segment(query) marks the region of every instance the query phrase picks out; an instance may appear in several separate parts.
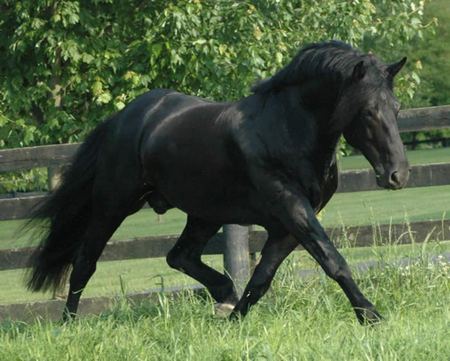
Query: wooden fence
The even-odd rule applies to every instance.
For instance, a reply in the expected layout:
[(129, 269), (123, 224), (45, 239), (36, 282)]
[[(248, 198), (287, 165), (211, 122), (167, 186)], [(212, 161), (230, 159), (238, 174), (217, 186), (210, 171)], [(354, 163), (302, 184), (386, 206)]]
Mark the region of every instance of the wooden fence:
[[(433, 238), (446, 239), (450, 234), (450, 220), (429, 222), (416, 222), (406, 226), (402, 224), (386, 225), (377, 227), (367, 226), (327, 229), (333, 240), (346, 240), (346, 245), (361, 246), (373, 245), (374, 240), (390, 239), (402, 243), (424, 240), (432, 232)], [(248, 276), (250, 268), (249, 254), (261, 251), (266, 236), (264, 232), (251, 231), (246, 227), (227, 225), (224, 230), (210, 241), (206, 249), (206, 254), (224, 254), (225, 271), (240, 285)], [(61, 167), (68, 164), (79, 144), (65, 144), (13, 149), (0, 150), (0, 172), (8, 172), (43, 167), (48, 169), (50, 190), (54, 187)], [(100, 261), (110, 260), (164, 257), (176, 241), (177, 236), (159, 236), (112, 242), (108, 244)], [(403, 110), (399, 116), (399, 128), (401, 132), (419, 131), (446, 128), (450, 128), (450, 106), (435, 107)], [(448, 163), (432, 164), (413, 166), (408, 187), (417, 187), (450, 184), (450, 149)], [(44, 193), (28, 193), (9, 197), (0, 198), (0, 220), (24, 219), (32, 207), (48, 196)], [(378, 189), (372, 169), (341, 171), (339, 192), (352, 192)], [(0, 250), (0, 270), (23, 268), (33, 248)]]

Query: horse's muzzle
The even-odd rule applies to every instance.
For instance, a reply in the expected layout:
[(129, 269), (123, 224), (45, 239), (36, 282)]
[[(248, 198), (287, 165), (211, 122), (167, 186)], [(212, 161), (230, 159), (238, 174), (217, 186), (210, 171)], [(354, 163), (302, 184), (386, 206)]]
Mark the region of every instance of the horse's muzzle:
[(405, 187), (408, 181), (411, 168), (407, 167), (399, 168), (393, 170), (389, 170), (385, 172), (383, 176), (377, 176), (377, 183), (380, 187), (393, 190), (397, 190)]

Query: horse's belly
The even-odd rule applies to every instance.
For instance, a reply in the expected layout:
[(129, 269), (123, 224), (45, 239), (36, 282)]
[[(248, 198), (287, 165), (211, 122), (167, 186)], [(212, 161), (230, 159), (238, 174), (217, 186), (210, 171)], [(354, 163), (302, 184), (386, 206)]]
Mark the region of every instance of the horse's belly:
[(164, 182), (158, 182), (157, 188), (167, 199), (172, 205), (190, 214), (205, 218), (216, 219), (235, 219), (242, 218), (241, 222), (245, 222), (254, 213), (251, 209), (248, 198), (249, 190), (242, 182), (231, 174), (226, 176), (220, 169), (207, 169), (197, 170), (191, 169), (188, 171), (175, 172), (163, 178)]
[(244, 173), (240, 170), (224, 166), (225, 162), (217, 158), (217, 153), (213, 160), (205, 154), (194, 159), (180, 155), (175, 158), (167, 156), (162, 163), (154, 164), (147, 170), (154, 173), (151, 177), (151, 183), (164, 197), (171, 206), (178, 208), (191, 215), (223, 224), (230, 223), (260, 223), (261, 214), (252, 204), (251, 200), (252, 188)]

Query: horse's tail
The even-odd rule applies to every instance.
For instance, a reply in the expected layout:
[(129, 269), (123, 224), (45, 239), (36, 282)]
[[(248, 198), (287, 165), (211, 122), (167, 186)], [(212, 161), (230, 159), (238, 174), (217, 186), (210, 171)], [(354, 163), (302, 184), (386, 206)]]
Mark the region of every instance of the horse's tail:
[(92, 193), (96, 172), (98, 155), (108, 129), (109, 120), (100, 125), (91, 133), (80, 147), (75, 155), (71, 164), (63, 174), (61, 184), (45, 201), (32, 211), (30, 221), (26, 224), (25, 229), (34, 228), (40, 236), (40, 243), (29, 260), (30, 271), (27, 276), (27, 288), (33, 291), (45, 291), (49, 289), (57, 290), (65, 281), (68, 271), (82, 244), (82, 236), (88, 225), (92, 210)]

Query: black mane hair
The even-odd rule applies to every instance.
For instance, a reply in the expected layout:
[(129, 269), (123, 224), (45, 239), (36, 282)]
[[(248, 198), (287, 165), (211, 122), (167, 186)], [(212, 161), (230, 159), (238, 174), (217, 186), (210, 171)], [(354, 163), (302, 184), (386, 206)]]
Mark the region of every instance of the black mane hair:
[(363, 60), (382, 69), (382, 63), (371, 54), (365, 54), (340, 41), (333, 40), (328, 42), (314, 43), (306, 46), (301, 49), (289, 64), (288, 64), (273, 76), (257, 83), (251, 89), (253, 93), (266, 93), (273, 90), (277, 90), (284, 87), (299, 84), (313, 78), (318, 79), (325, 79), (339, 85), (343, 80), (349, 77), (355, 65), (359, 62)]

